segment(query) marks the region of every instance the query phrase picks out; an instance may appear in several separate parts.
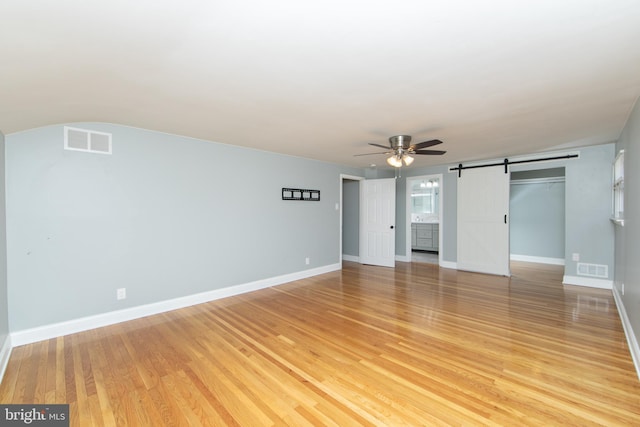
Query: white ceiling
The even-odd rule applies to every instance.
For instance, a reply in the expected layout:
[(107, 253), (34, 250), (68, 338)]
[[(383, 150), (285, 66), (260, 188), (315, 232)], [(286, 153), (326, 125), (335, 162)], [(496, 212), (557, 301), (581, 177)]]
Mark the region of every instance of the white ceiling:
[(386, 144), (392, 134), (410, 134), (415, 142), (436, 138), (443, 140), (444, 156), (419, 156), (411, 167), (521, 154), (616, 141), (640, 92), (640, 0), (486, 0), (482, 1), (340, 0), (305, 1), (295, 0), (100, 0), (1, 0), (0, 5), (0, 131), (6, 134), (50, 124), (83, 121), (111, 122), (359, 167), (374, 163), (385, 167), (384, 156), (353, 157), (357, 154), (378, 151), (366, 143)]

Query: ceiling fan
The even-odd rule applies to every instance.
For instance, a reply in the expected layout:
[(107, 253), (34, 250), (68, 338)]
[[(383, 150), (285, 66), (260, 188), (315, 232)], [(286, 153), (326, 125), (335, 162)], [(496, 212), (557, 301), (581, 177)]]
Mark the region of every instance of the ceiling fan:
[(411, 144), (411, 136), (407, 135), (397, 135), (389, 138), (389, 146), (373, 143), (368, 144), (388, 150), (381, 153), (371, 153), (357, 154), (354, 156), (360, 156), (378, 154), (390, 154), (391, 156), (387, 159), (387, 163), (392, 166), (398, 168), (402, 167), (403, 163), (408, 166), (414, 161), (412, 155), (441, 155), (446, 153), (446, 151), (436, 150), (426, 150), (425, 148), (431, 147), (442, 143), (442, 141), (435, 139), (414, 144)]

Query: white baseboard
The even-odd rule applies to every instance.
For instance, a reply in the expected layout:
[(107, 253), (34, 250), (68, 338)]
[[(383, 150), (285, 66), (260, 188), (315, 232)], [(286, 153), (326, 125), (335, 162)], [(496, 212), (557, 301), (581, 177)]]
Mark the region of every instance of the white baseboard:
[[(457, 268), (457, 262), (442, 261), (439, 266), (444, 268), (455, 269)], [(343, 254), (342, 257), (343, 261), (360, 262), (359, 256), (355, 256)], [(411, 262), (411, 257), (396, 255), (395, 258), (396, 261), (405, 262)]]
[(616, 287), (613, 287), (613, 295), (621, 320), (630, 351), (639, 380), (640, 378), (640, 347), (635, 335), (630, 321), (628, 317), (621, 297)]
[(243, 284), (159, 302), (67, 321), (24, 330), (11, 333), (11, 345), (17, 346), (84, 331), (174, 310), (223, 298), (266, 288), (338, 270), (342, 267), (339, 263), (325, 266)]
[(511, 254), (510, 256), (510, 260), (527, 262), (545, 264), (556, 265), (560, 265), (565, 266), (565, 258), (557, 258), (543, 257), (523, 255)]
[(12, 343), (11, 336), (7, 335), (5, 340), (0, 348), (0, 383), (2, 382), (9, 360), (12, 348)]
[(575, 285), (596, 288), (605, 289), (609, 289), (609, 290), (613, 288), (613, 281), (606, 279), (600, 279), (587, 277), (577, 276), (572, 276), (564, 275), (562, 284)]
[(445, 261), (444, 260), (439, 263), (439, 265), (440, 267), (450, 269), (457, 269), (457, 262)]

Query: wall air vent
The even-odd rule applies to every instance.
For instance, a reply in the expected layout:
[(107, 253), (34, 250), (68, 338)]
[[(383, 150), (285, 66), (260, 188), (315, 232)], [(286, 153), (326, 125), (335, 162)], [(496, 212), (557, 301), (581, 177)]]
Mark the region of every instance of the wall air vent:
[(603, 278), (608, 278), (608, 266), (604, 265), (584, 263), (577, 263), (577, 274), (581, 276), (585, 276)]
[(95, 153), (108, 154), (112, 154), (112, 135), (108, 133), (94, 131), (64, 126), (64, 148), (68, 150), (82, 151)]

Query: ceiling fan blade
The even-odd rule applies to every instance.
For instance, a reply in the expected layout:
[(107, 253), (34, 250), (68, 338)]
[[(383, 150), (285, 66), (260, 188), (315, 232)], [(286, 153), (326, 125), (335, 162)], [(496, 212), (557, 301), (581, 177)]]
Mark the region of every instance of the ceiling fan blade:
[(436, 150), (419, 150), (421, 151), (416, 151), (412, 154), (425, 155), (442, 155), (446, 153), (446, 151)]
[(426, 141), (418, 143), (411, 147), (415, 150), (429, 147), (443, 143), (441, 140), (435, 139), (434, 140)]
[(388, 146), (384, 146), (379, 144), (374, 143), (370, 143), (368, 144), (374, 146), (388, 150), (392, 147)]
[(370, 153), (356, 154), (353, 156), (360, 156), (373, 155), (377, 155), (390, 154), (393, 152), (389, 151), (387, 152), (382, 152)]

